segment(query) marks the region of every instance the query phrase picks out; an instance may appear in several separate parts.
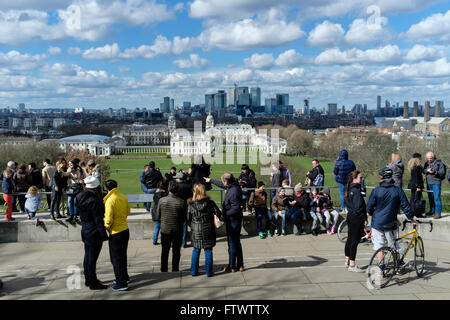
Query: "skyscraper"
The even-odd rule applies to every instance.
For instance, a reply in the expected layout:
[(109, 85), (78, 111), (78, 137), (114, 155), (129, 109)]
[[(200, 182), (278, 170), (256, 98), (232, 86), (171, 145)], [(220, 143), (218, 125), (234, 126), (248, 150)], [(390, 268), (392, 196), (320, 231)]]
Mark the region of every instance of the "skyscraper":
[(382, 116), (381, 107), (381, 96), (378, 95), (377, 98), (377, 113), (376, 111), (377, 116)]
[(251, 91), (251, 106), (253, 107), (257, 107), (261, 106), (261, 89), (258, 87), (252, 87), (250, 93)]
[(250, 96), (249, 92), (248, 87), (238, 87), (237, 94), (238, 92), (237, 105), (238, 106), (250, 106)]
[(269, 114), (273, 114), (275, 111), (277, 104), (277, 100), (274, 98), (266, 98), (265, 101), (265, 113)]
[(229, 88), (229, 104), (233, 106), (236, 106), (237, 98), (238, 97), (237, 86), (235, 83), (234, 86)]
[(289, 94), (276, 94), (276, 99), (278, 107), (279, 106), (285, 106), (289, 105)]
[(214, 106), (217, 110), (220, 109), (224, 109), (227, 105), (227, 101), (226, 92), (223, 90), (219, 90), (214, 96)]
[(418, 117), (418, 112), (419, 108), (418, 105), (418, 101), (414, 101), (413, 106), (413, 117)]
[(205, 111), (214, 111), (215, 106), (214, 103), (214, 94), (205, 94)]
[(170, 99), (170, 111), (173, 111), (174, 109), (174, 99)]
[(163, 108), (161, 111), (161, 112), (166, 113), (170, 113), (170, 97), (164, 97)]
[(328, 106), (328, 115), (335, 116), (333, 115), (337, 115), (337, 104), (335, 103), (329, 103)]

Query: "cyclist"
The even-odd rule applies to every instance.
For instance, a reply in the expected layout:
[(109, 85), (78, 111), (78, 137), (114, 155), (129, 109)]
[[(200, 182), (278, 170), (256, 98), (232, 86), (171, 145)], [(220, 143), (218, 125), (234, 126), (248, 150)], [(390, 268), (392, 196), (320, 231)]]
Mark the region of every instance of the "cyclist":
[[(375, 251), (384, 246), (388, 243), (388, 247), (396, 245), (396, 249), (399, 249), (395, 241), (398, 237), (397, 214), (398, 216), (401, 207), (407, 217), (414, 224), (418, 224), (413, 218), (413, 214), (408, 200), (404, 192), (401, 188), (394, 185), (393, 174), (393, 170), (387, 167), (385, 167), (379, 170), (380, 179), (381, 179), (380, 185), (371, 192), (367, 206), (368, 215), (372, 216), (372, 237)], [(383, 254), (381, 251), (377, 257), (381, 266), (383, 263)]]

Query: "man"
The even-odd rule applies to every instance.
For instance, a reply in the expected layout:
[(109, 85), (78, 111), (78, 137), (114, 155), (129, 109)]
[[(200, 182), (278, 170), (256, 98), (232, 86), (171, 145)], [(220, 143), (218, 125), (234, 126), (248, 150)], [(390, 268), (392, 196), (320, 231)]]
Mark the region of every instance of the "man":
[(123, 194), (119, 192), (118, 185), (115, 180), (109, 180), (105, 182), (105, 188), (108, 193), (103, 199), (105, 206), (105, 227), (110, 236), (109, 239), (110, 259), (114, 269), (115, 279), (115, 285), (111, 286), (113, 291), (123, 291), (128, 289), (128, 284), (130, 280), (127, 270), (127, 252), (129, 237), (129, 231), (127, 223), (127, 218), (130, 213), (130, 207), (127, 199)]
[(353, 171), (357, 169), (353, 161), (348, 159), (348, 151), (344, 149), (340, 151), (339, 157), (335, 164), (334, 173), (336, 177), (335, 179), (339, 186), (340, 197), (341, 209), (342, 211), (346, 211), (344, 198), (345, 192), (345, 187), (347, 183), (348, 175)]
[(241, 202), (242, 204), (242, 192), (237, 182), (231, 173), (224, 173), (221, 178), (221, 181), (213, 180), (205, 177), (205, 182), (210, 182), (219, 187), (227, 190), (222, 205), (223, 216), (225, 217), (226, 231), (228, 243), (229, 263), (223, 270), (225, 272), (229, 272), (244, 271), (244, 267), (242, 247), (240, 240), (240, 234), (243, 216)]
[(272, 188), (276, 188), (276, 189), (272, 191), (272, 198), (271, 196), (272, 200), (276, 195), (277, 190), (281, 187), (282, 183), (281, 176), (281, 172), (280, 172), (278, 163), (274, 162), (271, 167), (272, 167), (272, 172), (270, 177), (271, 185)]
[[(387, 167), (385, 167), (379, 170), (380, 179), (381, 179), (380, 185), (371, 192), (367, 206), (368, 215), (372, 216), (372, 237), (375, 251), (384, 246), (388, 243), (388, 246), (393, 246), (398, 236), (397, 216), (402, 208), (404, 214), (415, 224), (417, 223), (413, 218), (413, 214), (408, 200), (403, 190), (399, 187), (394, 185), (393, 174), (393, 170)], [(383, 260), (382, 251), (378, 258), (381, 263)]]
[[(43, 162), (42, 176), (42, 180), (45, 192), (52, 192), (52, 179), (56, 170), (56, 167), (52, 165), (50, 160), (46, 158)], [(51, 202), (52, 198), (50, 194), (47, 194), (47, 200), (48, 206), (50, 209), (51, 205)]]
[[(150, 169), (149, 165), (145, 165), (144, 167), (144, 171), (142, 171), (140, 175), (141, 189), (143, 192), (147, 194), (148, 192), (148, 190), (146, 186), (144, 178), (147, 173), (148, 173)], [(146, 208), (146, 211), (149, 212), (150, 212), (150, 208), (151, 204), (147, 202), (143, 204)]]
[(82, 224), (81, 235), (85, 250), (84, 263), (83, 261), (85, 280), (85, 285), (89, 287), (92, 290), (98, 290), (104, 289), (108, 288), (97, 279), (96, 270), (96, 264), (104, 241), (108, 240), (108, 236), (104, 224), (104, 207), (101, 201), (101, 191), (99, 181), (93, 177), (88, 177), (84, 180), (85, 186), (85, 190), (80, 193), (76, 196), (77, 210)]
[[(11, 170), (11, 174), (13, 177), (16, 171), (17, 166), (16, 162), (12, 161), (9, 161), (7, 164), (7, 169)], [(17, 196), (16, 195), (12, 195), (12, 212), (18, 212), (16, 204), (17, 200)]]
[[(155, 163), (154, 161), (150, 161), (149, 166), (149, 171), (145, 173), (144, 178), (145, 179), (143, 179), (147, 189), (147, 194), (154, 194), (159, 181), (163, 181), (163, 178), (161, 173), (159, 170), (155, 169)], [(147, 207), (147, 211), (150, 212), (151, 207), (151, 203), (149, 203)]]
[(31, 179), (31, 185), (37, 187), (38, 189), (42, 189), (43, 187), (43, 181), (41, 172), (37, 169), (36, 163), (32, 162), (30, 164), (29, 162), (28, 168)]
[(310, 186), (324, 186), (324, 178), (325, 176), (324, 171), (319, 162), (316, 158), (312, 162), (313, 169), (307, 173), (307, 177), (311, 182)]
[(171, 167), (169, 174), (172, 176), (172, 179), (175, 179), (176, 173), (177, 175), (176, 168), (177, 167)]
[(426, 176), (427, 189), (434, 192), (428, 192), (430, 211), (427, 215), (434, 215), (434, 219), (440, 219), (441, 217), (442, 206), (441, 197), (441, 183), (445, 178), (446, 173), (446, 169), (444, 163), (440, 160), (436, 158), (433, 152), (426, 153), (427, 161), (424, 166), (423, 172)]
[(287, 211), (286, 217), (290, 218), (293, 224), (297, 227), (297, 232), (294, 234), (298, 236), (304, 233), (299, 219), (305, 221), (309, 218), (307, 216), (311, 209), (310, 203), (310, 199), (308, 195), (304, 189), (302, 189), (302, 186), (299, 182), (294, 188), (294, 192), (293, 201), (290, 202), (291, 208)]
[(286, 168), (284, 163), (283, 161), (279, 161), (279, 168), (281, 176), (281, 181), (286, 180), (287, 180), (289, 181), (289, 185), (290, 187), (292, 183), (292, 179), (290, 171)]
[[(193, 185), (189, 183), (186, 181), (187, 175), (186, 175), (181, 172), (178, 172), (175, 177), (176, 181), (178, 184), (178, 189), (177, 196), (181, 198), (187, 205), (187, 200), (193, 196)], [(182, 245), (183, 248), (187, 248), (187, 243), (186, 245), (187, 237), (187, 222), (185, 222), (183, 226), (183, 230)]]
[[(248, 164), (243, 164), (241, 168), (241, 174), (238, 179), (238, 182), (242, 189), (243, 188), (256, 188), (256, 179), (255, 172), (249, 168)], [(250, 196), (254, 191), (242, 191), (242, 201), (243, 209), (245, 212), (247, 202)]]
[(168, 191), (170, 194), (160, 199), (157, 210), (157, 220), (161, 220), (161, 243), (162, 247), (161, 260), (161, 272), (168, 272), (168, 258), (171, 246), (172, 248), (172, 272), (178, 272), (179, 270), (180, 253), (183, 233), (183, 225), (187, 218), (187, 205), (185, 201), (177, 196), (176, 195), (178, 191), (178, 183), (173, 180), (169, 182)]

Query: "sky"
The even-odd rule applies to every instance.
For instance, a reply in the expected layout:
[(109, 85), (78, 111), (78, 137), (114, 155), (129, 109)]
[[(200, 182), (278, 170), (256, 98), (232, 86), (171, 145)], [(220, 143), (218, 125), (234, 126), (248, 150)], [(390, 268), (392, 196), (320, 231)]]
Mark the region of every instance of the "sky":
[(413, 101), (442, 100), (450, 106), (450, 1), (431, 0), (192, 0), (187, 2), (151, 0), (16, 0), (0, 2), (0, 108), (25, 103), (28, 108), (110, 108), (157, 108), (165, 95), (174, 98), (176, 107), (190, 100), (193, 105), (205, 103), (204, 94), (225, 90), (234, 85), (261, 88), (262, 99), (274, 97), (276, 93), (290, 93), (290, 104), (301, 109), (304, 99), (309, 99), (311, 107), (322, 108), (331, 102), (351, 108), (355, 103), (367, 104), (370, 110), (376, 108), (376, 95), (393, 102)]

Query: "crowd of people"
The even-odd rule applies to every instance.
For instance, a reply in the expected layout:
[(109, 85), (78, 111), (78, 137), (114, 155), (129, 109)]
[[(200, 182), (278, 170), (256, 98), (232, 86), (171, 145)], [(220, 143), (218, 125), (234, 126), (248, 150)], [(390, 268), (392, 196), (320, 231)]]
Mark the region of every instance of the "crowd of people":
[[(140, 176), (142, 191), (153, 196), (153, 202), (145, 204), (147, 211), (151, 212), (155, 225), (153, 244), (158, 245), (159, 236), (161, 243), (161, 272), (168, 272), (170, 250), (172, 250), (172, 271), (179, 271), (181, 247), (187, 247), (187, 229), (189, 225), (192, 245), (191, 276), (198, 276), (200, 252), (204, 250), (206, 276), (213, 276), (213, 249), (216, 244), (216, 230), (218, 221), (225, 224), (229, 258), (228, 264), (223, 268), (224, 272), (244, 271), (244, 260), (240, 235), (244, 213), (256, 216), (258, 236), (262, 239), (276, 235), (286, 235), (286, 221), (290, 219), (297, 230), (296, 235), (304, 234), (303, 221), (312, 220), (312, 235), (317, 236), (323, 223), (328, 234), (335, 234), (339, 213), (331, 198), (330, 188), (325, 185), (325, 172), (316, 158), (312, 162), (312, 168), (306, 175), (305, 187), (300, 182), (291, 188), (292, 179), (291, 174), (282, 161), (272, 164), (273, 171), (270, 177), (272, 191), (269, 198), (263, 181), (257, 181), (255, 173), (247, 164), (242, 165), (239, 177), (235, 178), (232, 173), (223, 173), (220, 180), (210, 179), (211, 169), (202, 156), (198, 156), (188, 171), (171, 168), (170, 172), (163, 175), (153, 160), (146, 166)], [(3, 174), (2, 192), (7, 206), (6, 219), (11, 221), (18, 200), (21, 212), (26, 213), (30, 219), (36, 219), (36, 213), (40, 208), (42, 196), (40, 190), (52, 193), (46, 196), (51, 218), (55, 220), (64, 217), (59, 213), (60, 202), (65, 193), (68, 197), (68, 222), (80, 220), (82, 225), (81, 235), (85, 247), (84, 266), (85, 284), (93, 290), (108, 288), (97, 279), (96, 264), (104, 241), (109, 241), (110, 256), (115, 276), (114, 290), (127, 290), (130, 279), (127, 270), (127, 249), (130, 236), (127, 223), (130, 208), (127, 198), (119, 192), (117, 182), (111, 179), (103, 183), (100, 165), (91, 160), (85, 166), (77, 159), (69, 160), (59, 159), (54, 167), (49, 159), (45, 159), (42, 171), (37, 170), (35, 163), (19, 165), (11, 160)], [(366, 205), (364, 180), (346, 150), (342, 150), (334, 168), (335, 179), (339, 186), (341, 205), (340, 211), (347, 213), (349, 234), (345, 248), (345, 265), (349, 271), (361, 272), (355, 261), (358, 244), (368, 220), (367, 216), (372, 216), (372, 233), (375, 251), (386, 242), (391, 245), (396, 237), (397, 217), (401, 208), (407, 217), (413, 221), (414, 216), (423, 216), (424, 208), (421, 194), (426, 180), (430, 205), (430, 214), (436, 219), (441, 217), (442, 205), (440, 195), (442, 182), (446, 177), (446, 165), (431, 152), (426, 155), (427, 160), (422, 166), (421, 155), (416, 152), (406, 166), (412, 175), (407, 187), (412, 190), (409, 202), (402, 188), (404, 168), (400, 154), (393, 152), (391, 162), (379, 171), (380, 185), (373, 190)], [(214, 185), (227, 191), (220, 209), (207, 193)]]

